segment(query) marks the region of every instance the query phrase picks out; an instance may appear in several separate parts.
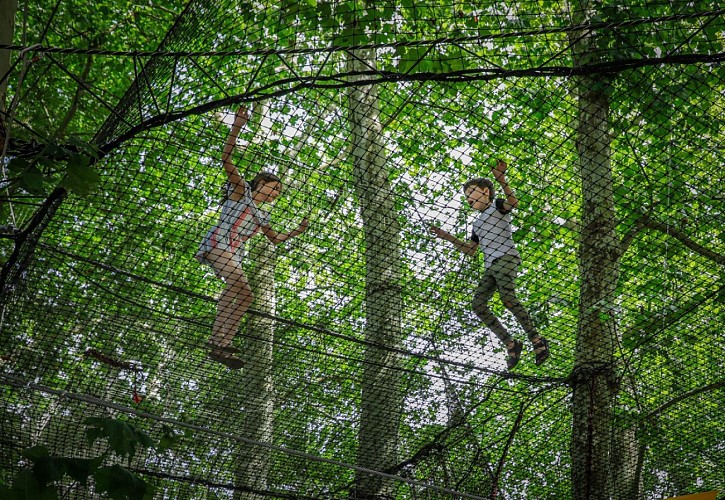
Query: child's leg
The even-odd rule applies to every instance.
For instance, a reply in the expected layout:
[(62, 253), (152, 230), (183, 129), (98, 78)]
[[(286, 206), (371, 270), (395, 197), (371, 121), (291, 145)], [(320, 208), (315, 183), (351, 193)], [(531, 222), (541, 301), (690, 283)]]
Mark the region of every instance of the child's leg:
[(547, 340), (540, 336), (530, 317), (529, 313), (519, 300), (515, 291), (515, 282), (517, 274), (517, 269), (520, 264), (520, 258), (513, 256), (505, 256), (496, 260), (493, 266), (500, 297), (504, 305), (516, 318), (528, 336), (534, 347), (534, 351), (536, 355), (536, 364), (539, 365), (543, 363), (549, 355), (549, 349)]
[(520, 359), (523, 343), (513, 339), (488, 306), (489, 302), (497, 288), (493, 266), (487, 266), (485, 273), (474, 294), (473, 305), (474, 311), (477, 315), (494, 333), (506, 347), (508, 356), (506, 361), (508, 370), (514, 369)]
[(222, 348), (229, 346), (237, 332), (243, 316), (252, 304), (254, 299), (251, 288), (238, 262), (230, 252), (218, 249), (214, 249), (209, 252), (207, 258), (212, 264), (218, 276), (224, 278), (226, 285), (218, 301), (217, 310), (217, 315), (212, 328), (212, 335), (209, 343)]
[(494, 274), (500, 298), (503, 304), (516, 318), (530, 339), (538, 334), (528, 312), (519, 300), (515, 291), (515, 284), (517, 275), (517, 271), (520, 261), (519, 257), (506, 255), (496, 260), (492, 266), (492, 271)]
[(509, 348), (513, 342), (513, 339), (505, 328), (491, 310), (488, 305), (489, 302), (496, 290), (496, 281), (494, 275), (487, 266), (484, 275), (474, 293), (472, 304), (473, 311), (489, 329), (491, 329), (501, 342)]

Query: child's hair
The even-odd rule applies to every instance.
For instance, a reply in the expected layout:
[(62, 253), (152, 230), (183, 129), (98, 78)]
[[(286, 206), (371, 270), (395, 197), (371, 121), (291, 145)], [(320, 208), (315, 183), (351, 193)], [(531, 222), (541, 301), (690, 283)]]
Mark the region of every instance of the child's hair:
[(493, 183), (489, 179), (483, 178), (474, 178), (467, 181), (463, 186), (463, 190), (464, 194), (469, 187), (474, 186), (482, 188), (487, 188), (489, 191), (489, 199), (492, 200), (495, 198), (495, 191)]
[(281, 179), (276, 175), (270, 172), (259, 172), (253, 179), (249, 184), (252, 192), (262, 183), (276, 182), (281, 184)]
[[(276, 175), (272, 173), (268, 172), (260, 172), (252, 179), (252, 181), (248, 182), (250, 189), (250, 191), (254, 191), (261, 183), (276, 182), (281, 184), (281, 179)], [(228, 199), (228, 193), (230, 185), (231, 185), (229, 181), (226, 181), (222, 187), (222, 198), (220, 204), (224, 204)]]

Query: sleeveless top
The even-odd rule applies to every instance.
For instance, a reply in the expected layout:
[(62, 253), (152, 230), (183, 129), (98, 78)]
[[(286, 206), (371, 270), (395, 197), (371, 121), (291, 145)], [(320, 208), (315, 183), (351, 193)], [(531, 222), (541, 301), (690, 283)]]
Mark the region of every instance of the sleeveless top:
[(232, 200), (231, 196), (234, 190), (233, 186), (227, 182), (226, 193), (227, 197), (222, 206), (219, 222), (208, 231), (203, 239), (195, 257), (202, 262), (209, 263), (205, 257), (210, 250), (217, 248), (232, 253), (240, 261), (246, 251), (244, 243), (258, 232), (262, 227), (270, 225), (270, 218), (269, 213), (258, 208), (252, 198), (252, 192), (246, 181), (244, 193), (240, 200)]

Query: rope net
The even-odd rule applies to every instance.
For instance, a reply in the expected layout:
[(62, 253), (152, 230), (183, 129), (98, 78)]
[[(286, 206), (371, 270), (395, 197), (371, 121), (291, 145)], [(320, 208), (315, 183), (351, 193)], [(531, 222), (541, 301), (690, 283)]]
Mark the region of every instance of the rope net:
[[(652, 498), (725, 488), (723, 437), (723, 190), (723, 12), (704, 2), (662, 2), (635, 9), (601, 4), (595, 13), (554, 2), (365, 3), (361, 2), (218, 2), (191, 1), (155, 52), (34, 48), (43, 57), (24, 74), (35, 90), (52, 75), (65, 78), (89, 55), (129, 67), (134, 83), (120, 100), (106, 94), (102, 80), (87, 85), (83, 105), (96, 110), (99, 185), (83, 197), (61, 190), (16, 189), (9, 166), (4, 172), (2, 325), (2, 480), (7, 484), (30, 463), (24, 450), (41, 444), (55, 457), (97, 458), (104, 446), (86, 443), (87, 417), (109, 417), (131, 423), (166, 448), (137, 450), (128, 460), (105, 454), (105, 464), (121, 463), (160, 498)], [(225, 282), (193, 258), (205, 233), (217, 223), (225, 180), (221, 152), (240, 104), (253, 110), (234, 150), (234, 163), (246, 180), (265, 170), (281, 177), (283, 193), (269, 209), (273, 229), (288, 234), (307, 217), (310, 230), (275, 247), (257, 234), (240, 262), (256, 298), (233, 341), (245, 366), (235, 371), (209, 358), (208, 342)], [(429, 231), (434, 225), (468, 242), (478, 215), (464, 200), (462, 186), (469, 178), (490, 178), (499, 158), (507, 163), (506, 179), (519, 201), (511, 216), (514, 243), (521, 258), (515, 291), (552, 355), (538, 367), (527, 332), (496, 294), (489, 306), (514, 339), (525, 342), (518, 366), (508, 371), (506, 346), (472, 311), (471, 299), (487, 268), (480, 252), (471, 259)], [(5, 162), (40, 157), (21, 105), (12, 120)], [(66, 498), (100, 498), (99, 482), (78, 483), (67, 476), (58, 482)], [(497, 199), (508, 197), (494, 180)]]

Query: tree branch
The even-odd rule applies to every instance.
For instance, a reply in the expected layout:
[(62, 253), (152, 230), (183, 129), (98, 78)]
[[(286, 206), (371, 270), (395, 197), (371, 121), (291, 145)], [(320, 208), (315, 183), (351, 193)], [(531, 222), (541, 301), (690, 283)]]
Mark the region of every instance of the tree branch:
[(725, 379), (694, 389), (678, 396), (661, 405), (646, 415), (643, 419), (648, 420), (656, 417), (670, 407), (675, 405), (691, 397), (707, 392), (723, 388), (725, 388)]
[(725, 256), (717, 253), (695, 242), (682, 232), (676, 229), (670, 225), (653, 220), (645, 216), (644, 219), (644, 226), (648, 228), (656, 230), (673, 237), (679, 241), (688, 248), (701, 255), (721, 265), (725, 265)]
[(56, 137), (63, 137), (67, 128), (77, 111), (79, 106), (81, 97), (87, 86), (87, 80), (93, 65), (93, 56), (88, 54), (83, 69), (79, 78), (82, 83), (78, 83), (76, 90), (72, 99), (71, 104), (55, 134)]
[(634, 240), (636, 236), (642, 229), (647, 228), (661, 232), (676, 239), (689, 249), (711, 260), (720, 265), (725, 265), (725, 256), (709, 249), (704, 246), (697, 243), (683, 232), (668, 224), (654, 220), (647, 215), (643, 215), (635, 223), (622, 239), (620, 246), (620, 256), (624, 254)]
[(510, 431), (509, 436), (503, 450), (492, 481), (490, 496), (491, 500), (495, 500), (498, 496), (499, 492), (499, 482), (504, 467), (508, 452), (513, 440), (521, 425), (525, 411), (528, 405), (526, 402), (522, 402), (516, 419)]
[(634, 240), (641, 230), (643, 229), (644, 225), (642, 222), (642, 218), (639, 218), (623, 237), (620, 243), (619, 252), (619, 257), (625, 254), (628, 249), (634, 241)]

